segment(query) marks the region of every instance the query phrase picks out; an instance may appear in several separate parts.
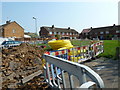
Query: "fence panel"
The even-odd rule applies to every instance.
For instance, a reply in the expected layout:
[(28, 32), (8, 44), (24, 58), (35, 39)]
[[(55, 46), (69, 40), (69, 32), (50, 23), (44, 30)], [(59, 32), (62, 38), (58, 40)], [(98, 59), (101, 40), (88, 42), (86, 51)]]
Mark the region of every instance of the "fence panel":
[[(68, 82), (70, 82), (70, 87), (68, 88), (90, 88), (94, 86), (100, 88), (104, 88), (104, 84), (103, 81), (100, 76), (91, 69), (88, 67), (84, 65), (69, 61), (66, 60), (58, 57), (56, 57), (52, 55), (43, 54), (45, 55), (43, 56), (46, 62), (46, 68), (43, 69), (45, 69), (44, 71), (46, 79), (46, 80), (50, 85), (51, 87), (62, 88), (66, 88)], [(76, 86), (74, 82), (73, 81), (74, 77), (73, 79), (73, 76), (77, 77), (79, 85), (76, 87), (74, 86)], [(65, 78), (65, 76), (66, 78), (65, 73), (68, 73), (69, 76), (69, 80), (66, 80)], [(58, 69), (61, 70), (61, 74), (58, 74)], [(51, 66), (53, 67), (50, 67)]]

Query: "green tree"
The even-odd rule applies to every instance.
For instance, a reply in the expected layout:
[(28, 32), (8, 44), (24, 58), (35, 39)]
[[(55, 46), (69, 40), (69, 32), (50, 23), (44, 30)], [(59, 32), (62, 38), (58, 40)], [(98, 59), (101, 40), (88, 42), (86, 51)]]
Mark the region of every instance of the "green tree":
[(60, 35), (56, 34), (55, 37), (58, 39), (60, 39)]

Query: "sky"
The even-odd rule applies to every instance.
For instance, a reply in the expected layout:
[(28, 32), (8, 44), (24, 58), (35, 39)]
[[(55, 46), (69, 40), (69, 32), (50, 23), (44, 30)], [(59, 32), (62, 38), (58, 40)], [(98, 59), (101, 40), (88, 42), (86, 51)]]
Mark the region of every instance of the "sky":
[(35, 17), (37, 21), (37, 31), (39, 31), (41, 26), (49, 26), (51, 27), (53, 25), (58, 28), (66, 28), (70, 27), (70, 28), (74, 29), (80, 33), (83, 29), (86, 29), (91, 27), (95, 28), (99, 27), (110, 26), (114, 24), (118, 25), (118, 1), (110, 1), (112, 2), (107, 1), (103, 0), (105, 1), (90, 1), (82, 2), (84, 1), (76, 2), (63, 2), (55, 2), (49, 1), (43, 2), (37, 2), (39, 1), (33, 2), (28, 1), (26, 2), (14, 2), (16, 1), (10, 2), (7, 1), (0, 3), (1, 10), (2, 8), (1, 15), (2, 21), (0, 21), (0, 24), (4, 24), (6, 21), (7, 20), (15, 21), (22, 26), (25, 30), (25, 32), (36, 32), (35, 24), (35, 20), (32, 18)]

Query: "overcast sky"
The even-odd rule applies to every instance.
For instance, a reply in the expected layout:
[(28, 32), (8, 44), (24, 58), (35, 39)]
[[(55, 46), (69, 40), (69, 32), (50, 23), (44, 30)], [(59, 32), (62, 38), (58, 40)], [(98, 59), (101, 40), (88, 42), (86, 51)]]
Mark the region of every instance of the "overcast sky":
[(0, 5), (2, 8), (2, 20), (1, 24), (3, 24), (7, 21), (6, 20), (16, 21), (19, 24), (28, 32), (35, 32), (35, 20), (32, 18), (33, 16), (37, 18), (37, 28), (39, 32), (41, 26), (50, 26), (54, 25), (55, 27), (62, 28), (66, 28), (71, 27), (71, 28), (76, 30), (79, 32), (80, 32), (84, 29), (88, 28), (93, 27), (93, 28), (98, 27), (110, 26), (114, 24), (118, 25), (118, 1), (115, 0), (114, 3), (112, 0), (111, 2), (107, 1), (106, 2), (102, 1), (97, 1), (75, 2), (47, 2), (49, 1), (43, 2), (37, 2), (39, 1), (33, 2), (11, 2), (5, 1), (7, 2), (2, 2)]

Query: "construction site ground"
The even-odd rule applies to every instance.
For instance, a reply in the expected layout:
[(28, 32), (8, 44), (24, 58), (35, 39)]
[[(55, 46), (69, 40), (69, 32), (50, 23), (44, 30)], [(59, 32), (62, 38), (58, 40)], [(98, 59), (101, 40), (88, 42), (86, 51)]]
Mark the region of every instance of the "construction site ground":
[[(0, 54), (2, 58), (0, 59), (2, 63), (1, 68), (0, 74), (2, 78), (3, 79), (0, 79), (2, 82), (2, 87), (5, 88), (12, 88), (16, 87), (29, 89), (32, 88), (46, 88), (49, 86), (45, 83), (41, 81), (44, 80), (39, 78), (41, 77), (37, 77), (35, 78), (30, 82), (26, 84), (21, 87), (12, 84), (18, 81), (19, 83), (20, 78), (24, 78), (24, 77), (41, 69), (42, 71), (42, 66), (41, 62), (42, 56), (44, 52), (45, 51), (41, 49), (43, 48), (39, 48), (35, 46), (33, 46), (26, 44), (22, 44), (21, 46), (17, 47), (16, 47), (12, 49), (6, 50), (8, 49), (3, 50), (1, 54)], [(83, 64), (88, 66), (94, 70), (94, 71), (98, 73), (103, 80), (105, 85), (105, 88), (120, 88), (119, 86), (120, 78), (119, 66), (120, 61), (119, 60), (115, 60), (102, 57), (98, 58), (94, 59), (96, 60), (91, 60), (84, 63)], [(76, 81), (75, 83), (77, 83)], [(1, 86), (1, 82), (0, 84)]]

